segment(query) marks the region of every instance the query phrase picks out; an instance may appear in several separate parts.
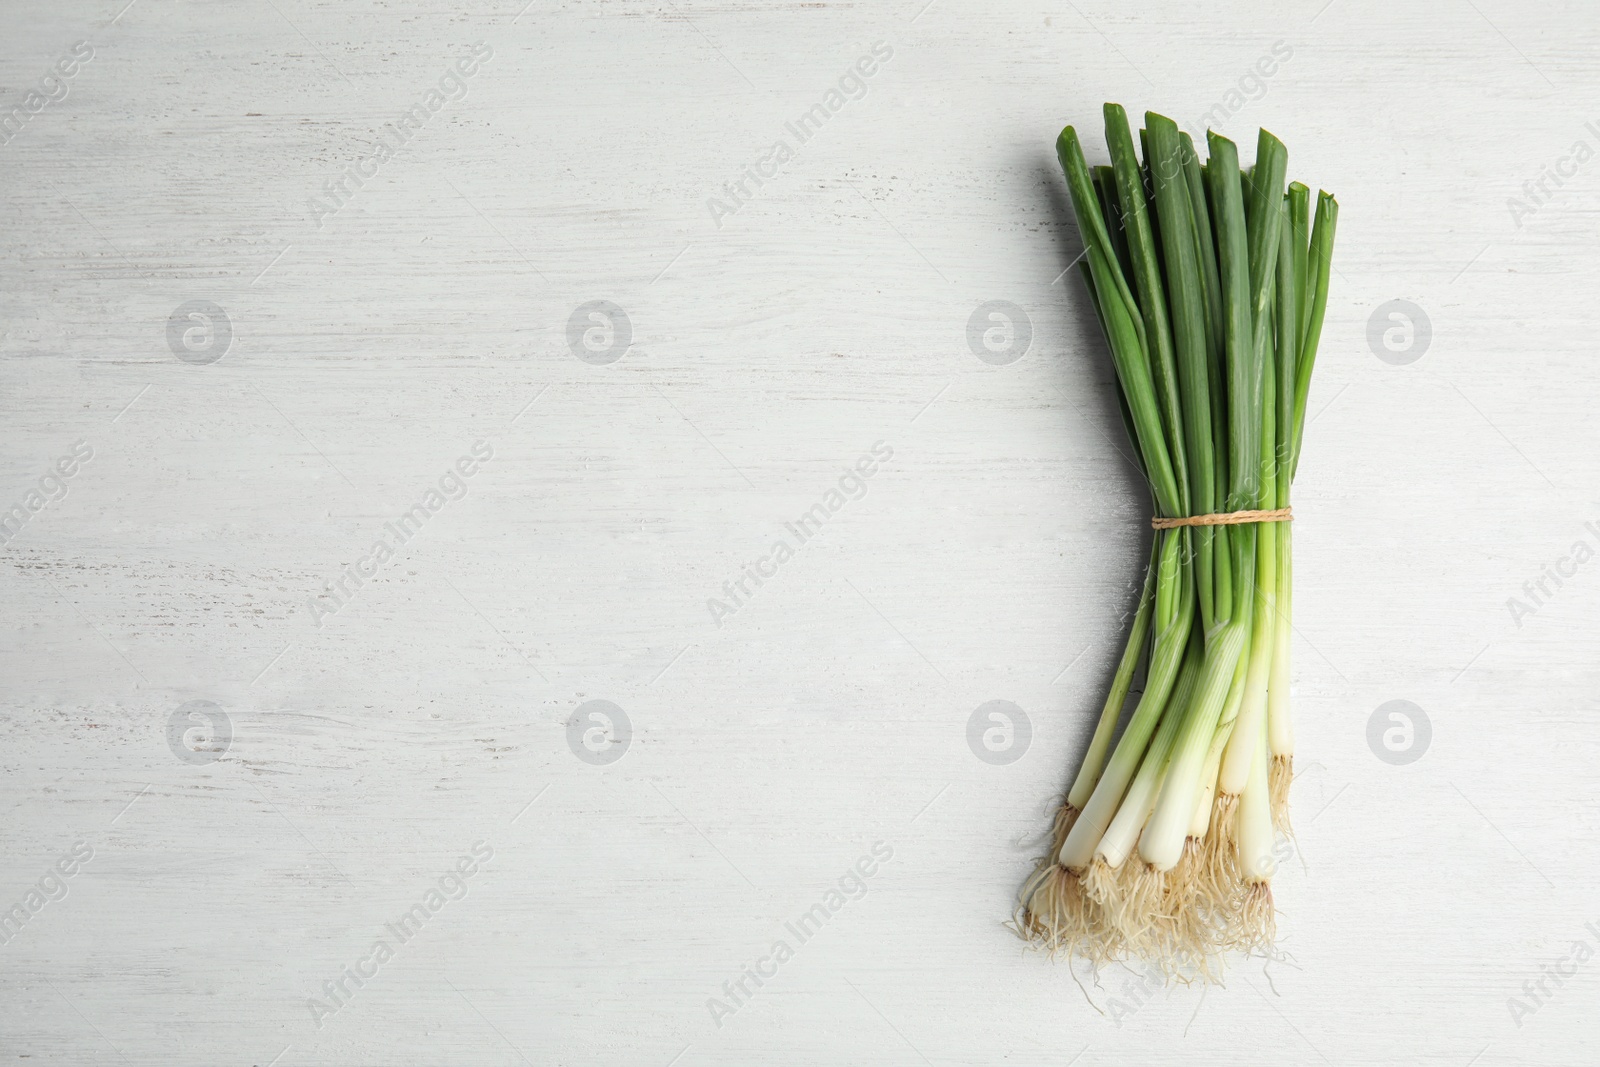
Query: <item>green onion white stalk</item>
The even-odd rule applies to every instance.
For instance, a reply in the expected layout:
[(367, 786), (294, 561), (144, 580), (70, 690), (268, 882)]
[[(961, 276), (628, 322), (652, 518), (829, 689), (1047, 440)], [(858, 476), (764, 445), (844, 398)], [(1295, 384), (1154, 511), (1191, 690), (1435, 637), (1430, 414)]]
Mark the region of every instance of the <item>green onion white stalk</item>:
[[(1053, 847), (1023, 887), (1017, 913), (1018, 932), (1039, 946), (1104, 961), (1139, 955), (1179, 978), (1214, 978), (1223, 950), (1270, 951), (1276, 925), (1269, 881), (1275, 872), (1274, 833), (1288, 830), (1287, 797), (1293, 762), (1290, 691), (1292, 541), (1286, 521), (1168, 527), (1156, 532), (1137, 612), (1086, 754), (1054, 824)], [(1063, 129), (1057, 148), (1085, 246), (1082, 274), (1110, 351), (1120, 408), (1157, 516), (1166, 520), (1287, 507), (1299, 458), (1310, 379), (1326, 309), (1337, 203), (1322, 192), (1312, 221), (1308, 187), (1286, 181), (1287, 152), (1277, 138), (1261, 130), (1253, 168), (1242, 171), (1234, 142), (1208, 132), (1206, 161), (1170, 119), (1148, 112), (1137, 139), (1121, 106), (1105, 105), (1109, 166), (1089, 167), (1073, 127)], [(1119, 738), (1115, 728), (1148, 644), (1145, 686)]]

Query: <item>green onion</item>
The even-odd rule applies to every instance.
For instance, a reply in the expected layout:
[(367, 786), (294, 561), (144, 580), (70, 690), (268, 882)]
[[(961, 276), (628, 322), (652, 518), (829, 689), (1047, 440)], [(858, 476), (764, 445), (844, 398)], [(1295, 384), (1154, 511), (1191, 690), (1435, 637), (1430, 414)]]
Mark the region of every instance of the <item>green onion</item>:
[[(1276, 832), (1287, 832), (1293, 753), (1289, 702), (1292, 552), (1289, 522), (1255, 521), (1162, 528), (1155, 535), (1138, 610), (1084, 759), (1054, 822), (1053, 847), (1022, 888), (1016, 917), (1019, 933), (1040, 947), (1100, 961), (1141, 957), (1174, 977), (1215, 979), (1226, 950), (1270, 951), (1276, 929), (1271, 890)], [(1137, 138), (1119, 104), (1103, 109), (1110, 166), (1089, 166), (1074, 127), (1065, 127), (1056, 143), (1085, 248), (1082, 272), (1115, 369), (1119, 408), (1160, 520), (1287, 508), (1299, 459), (1310, 380), (1326, 310), (1337, 203), (1321, 192), (1312, 221), (1309, 188), (1286, 181), (1287, 151), (1274, 135), (1260, 130), (1253, 168), (1243, 172), (1234, 142), (1208, 132), (1206, 161), (1171, 119), (1149, 112)], [(1149, 648), (1145, 687), (1119, 738), (1112, 737), (1146, 644)]]

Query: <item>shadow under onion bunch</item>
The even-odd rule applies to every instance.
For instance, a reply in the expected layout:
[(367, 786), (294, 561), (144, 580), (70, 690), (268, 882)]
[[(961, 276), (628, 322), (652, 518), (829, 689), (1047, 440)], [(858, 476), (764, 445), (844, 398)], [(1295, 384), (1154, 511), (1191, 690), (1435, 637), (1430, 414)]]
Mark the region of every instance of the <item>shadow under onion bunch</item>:
[[(1243, 171), (1234, 142), (1209, 132), (1206, 161), (1171, 119), (1148, 112), (1137, 145), (1123, 107), (1107, 103), (1104, 114), (1111, 166), (1088, 166), (1074, 127), (1065, 127), (1056, 143), (1085, 248), (1081, 272), (1108, 340), (1124, 422), (1153, 497), (1156, 532), (1138, 611), (1083, 763), (1055, 820), (1053, 853), (1043, 858), (1021, 891), (1015, 924), (1022, 936), (1040, 947), (1096, 962), (1142, 957), (1176, 980), (1217, 980), (1223, 952), (1272, 951), (1276, 915), (1271, 892), (1275, 832), (1290, 832), (1287, 803), (1292, 764), (1289, 682), (1291, 544), (1287, 509), (1302, 436), (1309, 384), (1326, 307), (1337, 202), (1319, 192), (1313, 220), (1308, 187), (1285, 182), (1287, 151), (1274, 135), (1260, 130), (1254, 167)], [(1115, 746), (1111, 742), (1138, 664), (1149, 648), (1145, 686)]]

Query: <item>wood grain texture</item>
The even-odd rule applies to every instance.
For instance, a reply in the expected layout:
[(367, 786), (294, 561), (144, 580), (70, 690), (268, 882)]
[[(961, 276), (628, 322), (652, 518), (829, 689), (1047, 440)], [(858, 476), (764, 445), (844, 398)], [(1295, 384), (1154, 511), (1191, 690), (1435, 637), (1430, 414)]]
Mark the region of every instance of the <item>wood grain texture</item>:
[[(21, 501), (80, 440), (94, 453), (4, 547), (0, 910), (22, 901), (79, 841), (94, 852), (0, 949), (0, 1057), (30, 1064), (1066, 1064), (1594, 1064), (1600, 958), (1526, 993), (1578, 940), (1599, 951), (1600, 562), (1572, 562), (1576, 541), (1600, 549), (1600, 363), (1594, 356), (1600, 161), (1573, 162), (1578, 141), (1600, 151), (1600, 32), (1584, 4), (1554, 2), (1209, 4), (552, 2), (72, 1), (11, 13), (0, 55), (0, 107), (19, 107), (80, 40), (94, 53), (1, 147), (0, 509)], [(1080, 250), (1051, 147), (1064, 122), (1096, 131), (1103, 100), (1170, 113), (1192, 132), (1220, 105), (1231, 137), (1268, 125), (1290, 146), (1290, 175), (1337, 192), (1343, 208), (1333, 290), (1296, 496), (1297, 854), (1276, 880), (1288, 964), (1239, 963), (1226, 989), (1162, 991), (1135, 1006), (1131, 971), (1092, 977), (1028, 954), (1001, 924), (1092, 724), (1138, 582), (1148, 514), (1109, 391), (1110, 366), (1071, 263)], [(494, 455), (335, 615), (313, 619), (313, 599), (480, 440)], [(725, 619), (707, 606), (879, 441), (894, 453), (848, 504)], [(308, 205), (478, 43), (494, 53), (335, 214)], [(1416, 763), (1392, 767), (1368, 751), (1368, 717), (1395, 698), (1424, 708), (1434, 735)], [(1026, 711), (1033, 740), (1016, 763), (980, 762), (965, 739), (974, 708), (1001, 698)], [(633, 734), (621, 760), (597, 767), (569, 749), (567, 717), (595, 698), (624, 708)], [(968, 317), (992, 299), (1023, 308), (1032, 342), (1015, 363), (985, 364), (968, 345)], [(567, 320), (595, 299), (625, 309), (633, 347), (605, 366), (574, 358)], [(190, 300), (223, 307), (233, 340), (209, 365), (175, 358), (167, 320)], [(1423, 357), (1397, 366), (1369, 347), (1370, 319), (1390, 300), (1410, 301), (1432, 327)], [(220, 759), (187, 763), (167, 742), (170, 718), (189, 701), (212, 701), (232, 730)], [(854, 899), (803, 945), (785, 927), (825, 897), (878, 841), (893, 850)], [(386, 932), (478, 843), (494, 851), (404, 944)], [(892, 52), (809, 140), (786, 133), (880, 42)], [(783, 939), (795, 954), (719, 1026), (706, 1005)], [(394, 951), (331, 1018), (308, 1007), (381, 939)], [(720, 219), (707, 204), (785, 139), (793, 156)], [(1565, 557), (1569, 574), (1520, 619), (1506, 603)], [(1252, 73), (1279, 41), (1291, 52), (1269, 78)]]

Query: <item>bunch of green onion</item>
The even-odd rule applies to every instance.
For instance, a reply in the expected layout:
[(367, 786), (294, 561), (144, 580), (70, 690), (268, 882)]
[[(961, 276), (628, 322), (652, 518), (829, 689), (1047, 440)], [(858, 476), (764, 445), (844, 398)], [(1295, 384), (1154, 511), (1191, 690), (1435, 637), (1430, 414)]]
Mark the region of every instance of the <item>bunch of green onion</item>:
[[(1018, 932), (1039, 947), (1104, 961), (1142, 957), (1178, 979), (1215, 978), (1225, 951), (1272, 951), (1276, 925), (1271, 889), (1276, 833), (1290, 833), (1287, 803), (1293, 756), (1289, 701), (1292, 567), (1288, 521), (1252, 521), (1158, 529), (1133, 626), (1082, 764), (1054, 823), (1054, 845), (1022, 889), (1016, 916)], [(1287, 151), (1274, 135), (1260, 130), (1254, 167), (1242, 171), (1235, 143), (1211, 131), (1205, 163), (1172, 119), (1147, 112), (1137, 148), (1123, 107), (1107, 103), (1104, 112), (1111, 166), (1088, 166), (1073, 126), (1065, 127), (1056, 143), (1085, 247), (1081, 271), (1111, 350), (1122, 416), (1160, 519), (1286, 510), (1300, 449), (1308, 391), (1326, 306), (1337, 205), (1331, 194), (1319, 193), (1313, 221), (1308, 187), (1285, 181)], [(1148, 643), (1144, 688), (1113, 749), (1112, 737)]]

